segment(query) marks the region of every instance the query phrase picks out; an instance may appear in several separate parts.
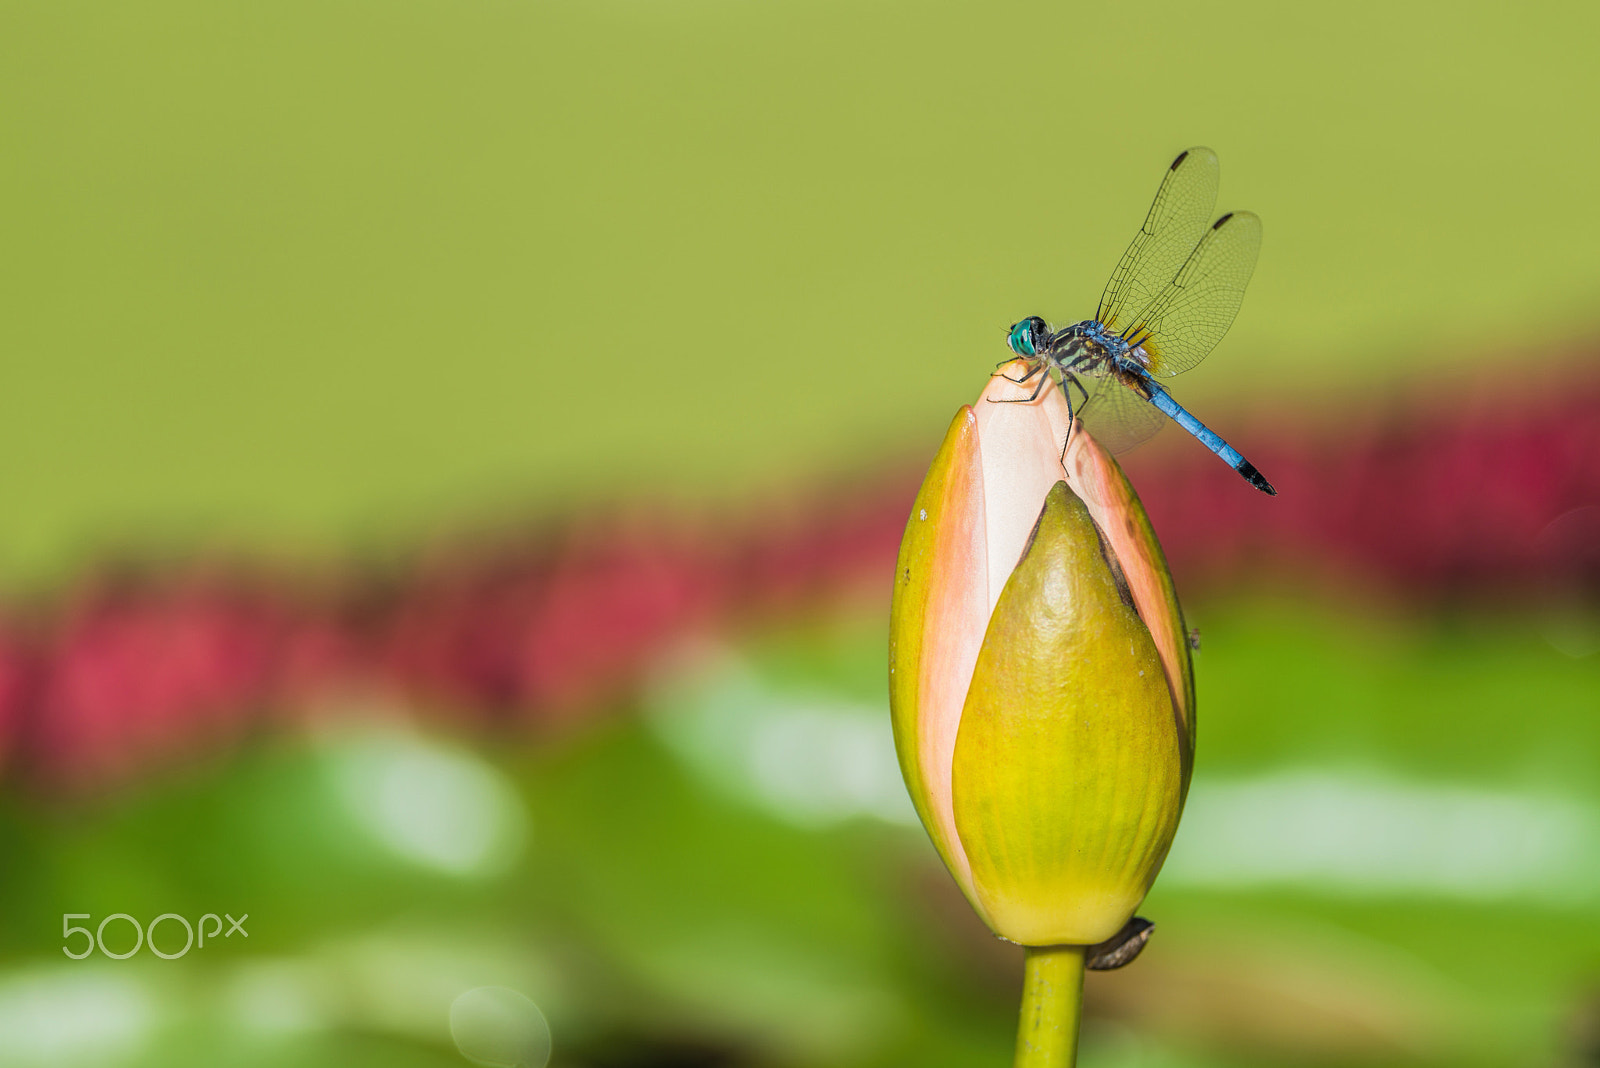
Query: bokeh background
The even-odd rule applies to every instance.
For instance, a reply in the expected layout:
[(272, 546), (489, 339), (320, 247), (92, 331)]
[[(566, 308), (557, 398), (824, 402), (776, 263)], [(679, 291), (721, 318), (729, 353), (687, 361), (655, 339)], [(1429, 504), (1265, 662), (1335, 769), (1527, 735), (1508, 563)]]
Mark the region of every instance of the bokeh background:
[[(451, 1006), (466, 990), (509, 986), (536, 1004), (569, 1067), (999, 1065), (1010, 1056), (1021, 960), (968, 915), (910, 811), (894, 767), (884, 685), (888, 577), (908, 502), (958, 404), (972, 400), (1023, 314), (1086, 316), (1162, 169), (1184, 147), (1211, 144), (1224, 160), (1221, 209), (1263, 215), (1266, 245), (1241, 318), (1209, 362), (1174, 391), (1251, 457), (1282, 495), (1269, 501), (1170, 430), (1126, 463), (1166, 541), (1191, 623), (1199, 628), (1200, 750), (1186, 823), (1161, 881), (1142, 910), (1160, 928), (1145, 956), (1124, 972), (1090, 977), (1083, 1063), (1091, 1067), (1600, 1064), (1600, 15), (1594, 4), (909, 3), (900, 0), (0, 3), (0, 1065), (451, 1065), (484, 1036), (451, 1034)], [(114, 914), (250, 916), (179, 958), (80, 959), (81, 934)], [(135, 943), (126, 919), (101, 936), (109, 954)], [(181, 924), (168, 920), (157, 945), (177, 953)]]

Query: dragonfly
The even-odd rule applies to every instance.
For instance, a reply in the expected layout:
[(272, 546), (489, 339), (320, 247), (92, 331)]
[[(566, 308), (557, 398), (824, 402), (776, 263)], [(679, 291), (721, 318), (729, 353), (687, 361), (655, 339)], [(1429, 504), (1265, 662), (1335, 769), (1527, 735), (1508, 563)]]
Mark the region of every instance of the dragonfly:
[(1143, 225), (1116, 266), (1104, 290), (1095, 317), (1055, 330), (1040, 316), (1031, 316), (1010, 326), (1007, 341), (1012, 353), (1028, 362), (1019, 385), (1040, 378), (1028, 402), (1053, 382), (1064, 391), (1075, 427), (1080, 423), (1113, 452), (1125, 452), (1153, 436), (1170, 419), (1191, 434), (1256, 488), (1272, 496), (1277, 491), (1241, 453), (1179, 404), (1159, 381), (1197, 366), (1226, 334), (1239, 309), (1259, 254), (1261, 219), (1248, 211), (1230, 212), (1211, 221), (1219, 180), (1219, 159), (1210, 148), (1193, 147), (1178, 155), (1166, 171)]

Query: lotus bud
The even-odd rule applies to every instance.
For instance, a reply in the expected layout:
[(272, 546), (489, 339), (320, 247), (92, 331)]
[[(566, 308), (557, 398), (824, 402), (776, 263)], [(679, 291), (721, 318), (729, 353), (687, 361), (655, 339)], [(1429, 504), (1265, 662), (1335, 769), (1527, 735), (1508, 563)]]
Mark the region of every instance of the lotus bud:
[(1094, 946), (1112, 939), (1129, 924), (1167, 854), (1177, 826), (1192, 767), (1195, 701), (1187, 633), (1168, 569), (1144, 509), (1116, 462), (1079, 426), (1068, 435), (1071, 413), (1060, 389), (1049, 385), (1028, 401), (1039, 378), (1018, 385), (1028, 366), (1018, 360), (1000, 369), (976, 404), (958, 412), (916, 499), (902, 542), (892, 607), (890, 677), (894, 736), (905, 783), (934, 845), (972, 906), (998, 936), (1028, 946)]

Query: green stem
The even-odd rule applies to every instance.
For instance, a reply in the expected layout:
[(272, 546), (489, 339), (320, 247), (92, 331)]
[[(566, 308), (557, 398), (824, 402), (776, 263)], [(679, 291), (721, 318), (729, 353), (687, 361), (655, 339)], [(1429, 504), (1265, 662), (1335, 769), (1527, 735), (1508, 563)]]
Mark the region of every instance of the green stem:
[(1085, 959), (1083, 946), (1026, 947), (1024, 986), (1015, 1059), (1015, 1068), (1072, 1068), (1076, 1059)]

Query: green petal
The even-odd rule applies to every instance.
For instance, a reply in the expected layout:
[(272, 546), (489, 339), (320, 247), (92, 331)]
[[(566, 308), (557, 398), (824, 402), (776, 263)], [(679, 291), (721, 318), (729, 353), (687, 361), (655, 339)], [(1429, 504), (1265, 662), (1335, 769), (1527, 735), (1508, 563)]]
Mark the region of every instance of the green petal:
[(1004, 589), (989, 624), (962, 715), (952, 764), (955, 825), (970, 865), (976, 893), (996, 934), (1027, 945), (1096, 944), (1116, 934), (1142, 900), (1170, 846), (1181, 808), (1182, 754), (1180, 721), (1155, 643), (1108, 563), (1106, 548), (1085, 504), (1062, 481), (1047, 496), (1034, 536)]
[(1187, 628), (1164, 554), (1143, 505), (1115, 459), (1087, 433), (1075, 433), (1065, 458), (1070, 486), (1084, 501), (1122, 566), (1136, 607), (1155, 639), (1184, 729), (1183, 780), (1186, 794), (1192, 767), (1196, 733), (1196, 705), (1192, 658)]

